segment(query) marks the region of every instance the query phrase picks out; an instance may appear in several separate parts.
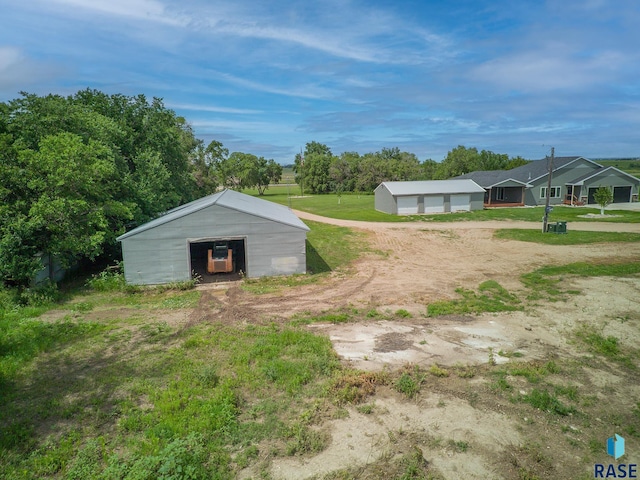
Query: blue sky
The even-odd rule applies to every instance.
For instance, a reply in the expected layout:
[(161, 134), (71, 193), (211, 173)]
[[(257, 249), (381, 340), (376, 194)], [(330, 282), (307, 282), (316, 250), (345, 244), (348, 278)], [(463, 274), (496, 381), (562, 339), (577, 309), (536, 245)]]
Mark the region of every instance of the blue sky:
[(289, 164), (309, 140), (325, 143), (337, 154), (346, 151), (365, 153), (393, 146), (439, 162), (457, 144), (533, 159), (543, 158), (554, 145), (557, 156), (581, 155), (591, 158), (640, 156), (640, 3), (636, 0), (552, 0), (548, 1), (478, 0), (421, 1), (417, 0), (324, 1), (186, 0), (0, 0), (0, 102), (19, 97), (19, 92), (70, 94), (88, 87), (111, 93), (156, 96), (189, 121), (199, 139), (220, 141), (231, 151), (243, 151)]

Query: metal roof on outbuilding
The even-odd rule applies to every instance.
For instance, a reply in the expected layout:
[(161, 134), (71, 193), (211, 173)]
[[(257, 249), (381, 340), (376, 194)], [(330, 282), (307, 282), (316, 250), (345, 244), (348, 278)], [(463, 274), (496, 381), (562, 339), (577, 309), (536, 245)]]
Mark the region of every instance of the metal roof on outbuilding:
[(161, 216), (134, 229), (118, 237), (116, 241), (119, 241), (193, 213), (211, 206), (216, 205), (270, 220), (306, 231), (311, 230), (288, 208), (278, 204), (255, 197), (231, 190), (226, 189), (220, 192), (193, 201), (170, 210)]
[(449, 180), (410, 181), (390, 181), (381, 183), (377, 188), (384, 186), (393, 196), (416, 195), (443, 194), (455, 194), (484, 192), (485, 190), (475, 182), (469, 179), (453, 179)]

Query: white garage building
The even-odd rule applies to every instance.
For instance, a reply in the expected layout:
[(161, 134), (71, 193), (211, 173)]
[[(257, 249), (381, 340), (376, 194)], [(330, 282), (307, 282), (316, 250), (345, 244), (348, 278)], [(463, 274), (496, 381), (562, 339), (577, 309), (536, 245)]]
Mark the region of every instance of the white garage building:
[(403, 215), (440, 213), (462, 211), (482, 210), (485, 190), (472, 180), (464, 179), (455, 179), (453, 180), (409, 181), (393, 181), (381, 183), (375, 190), (375, 209), (384, 213)]
[(219, 243), (232, 252), (233, 266), (232, 273), (252, 277), (306, 273), (306, 235), (309, 229), (291, 210), (284, 206), (230, 190), (224, 190), (176, 208), (155, 219), (128, 232), (118, 238), (122, 246), (126, 283), (141, 285), (150, 285), (189, 280), (196, 274), (203, 276), (203, 281), (215, 281), (214, 277), (227, 274), (207, 274), (208, 255)]

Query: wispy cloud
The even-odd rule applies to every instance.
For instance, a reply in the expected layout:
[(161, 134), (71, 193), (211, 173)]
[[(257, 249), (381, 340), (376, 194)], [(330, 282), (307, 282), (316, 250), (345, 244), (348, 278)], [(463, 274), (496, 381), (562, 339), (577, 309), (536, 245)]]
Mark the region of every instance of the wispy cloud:
[(154, 0), (48, 0), (48, 2), (54, 3), (64, 7), (77, 8), (120, 17), (157, 22), (169, 25), (181, 26), (185, 26), (189, 23), (187, 18), (168, 11), (162, 2)]
[(265, 113), (261, 110), (245, 109), (225, 107), (207, 105), (170, 103), (165, 104), (168, 108), (175, 109), (192, 111), (203, 112), (223, 113), (245, 115), (258, 114)]

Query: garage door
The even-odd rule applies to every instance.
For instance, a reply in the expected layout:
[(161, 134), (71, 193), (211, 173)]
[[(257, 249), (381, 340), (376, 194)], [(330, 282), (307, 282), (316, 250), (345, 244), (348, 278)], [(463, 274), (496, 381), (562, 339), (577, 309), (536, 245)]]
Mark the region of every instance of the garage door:
[(424, 196), (424, 213), (440, 213), (444, 212), (444, 197), (441, 195), (434, 195), (430, 196)]
[(418, 196), (403, 196), (401, 197), (397, 197), (398, 214), (418, 214)]
[(625, 203), (631, 201), (631, 186), (626, 186), (624, 187), (614, 187), (613, 198), (613, 203)]
[(450, 206), (451, 212), (460, 211), (471, 211), (470, 198), (470, 194), (457, 194), (450, 196)]

